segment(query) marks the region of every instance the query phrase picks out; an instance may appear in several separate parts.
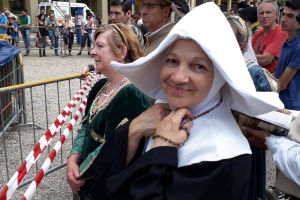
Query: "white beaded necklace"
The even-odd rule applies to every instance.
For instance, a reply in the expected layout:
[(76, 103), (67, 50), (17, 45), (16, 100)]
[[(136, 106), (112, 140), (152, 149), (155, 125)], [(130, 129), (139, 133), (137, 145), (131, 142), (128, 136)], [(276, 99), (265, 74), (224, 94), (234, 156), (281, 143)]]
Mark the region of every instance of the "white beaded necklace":
[[(103, 89), (100, 93), (97, 98), (95, 98), (91, 106), (90, 111), (90, 115), (91, 117), (96, 114), (97, 110), (103, 106), (108, 100), (111, 95), (121, 86), (127, 81), (127, 79), (125, 76), (109, 93), (108, 95), (105, 94), (107, 89), (110, 84), (110, 83), (107, 84), (105, 88), (103, 88)], [(102, 93), (106, 98), (99, 106), (98, 105), (96, 109), (93, 109), (94, 105), (98, 103), (98, 99), (102, 96)]]

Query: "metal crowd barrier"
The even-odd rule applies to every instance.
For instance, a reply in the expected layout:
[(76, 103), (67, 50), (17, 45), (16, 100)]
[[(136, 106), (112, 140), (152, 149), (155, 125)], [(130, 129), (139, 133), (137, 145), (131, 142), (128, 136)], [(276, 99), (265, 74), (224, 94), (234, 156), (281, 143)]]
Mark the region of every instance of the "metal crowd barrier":
[[(45, 48), (38, 48), (36, 47), (36, 43), (38, 40), (37, 26), (30, 26), (31, 30), (31, 34), (35, 34), (35, 36), (34, 38), (30, 38), (30, 50), (40, 50), (44, 49), (49, 50), (53, 50), (53, 52), (55, 48), (51, 49), (51, 43), (50, 36), (46, 36), (46, 43)], [(58, 49), (60, 56), (62, 56), (64, 55), (64, 51), (68, 52), (70, 50), (68, 49), (65, 50), (65, 45), (63, 40), (64, 28), (62, 27), (57, 27), (59, 30), (58, 46), (57, 50)], [(74, 38), (73, 45), (71, 50), (74, 51), (80, 51), (81, 44), (78, 44), (77, 41), (76, 30), (84, 29), (85, 28), (77, 27), (73, 27), (71, 28), (74, 32)], [(21, 33), (19, 28), (18, 34), (19, 32), (19, 49), (22, 50), (26, 50), (24, 41)], [(82, 51), (88, 51), (87, 48), (87, 41), (84, 48)], [(46, 28), (41, 26), (40, 26), (40, 28)], [(82, 42), (82, 36), (80, 36)], [(10, 28), (8, 27), (3, 27), (6, 28)], [(93, 46), (93, 43), (90, 45)]]
[[(24, 105), (24, 96), (21, 95), (22, 91), (17, 89), (14, 93), (8, 92), (4, 92), (0, 97), (0, 101), (2, 101), (2, 107), (0, 104), (0, 111), (2, 119), (1, 120), (2, 122), (0, 128), (0, 138), (3, 133), (15, 120), (18, 116), (20, 122), (22, 119), (22, 115), (19, 114), (26, 110), (26, 105)], [(15, 57), (8, 63), (0, 67), (0, 88), (24, 83), (24, 78), (23, 65), (22, 56), (20, 55)], [(26, 122), (26, 118), (23, 118), (25, 124)]]
[[(24, 156), (31, 152), (33, 147), (39, 138), (44, 135), (46, 130), (48, 130), (54, 119), (61, 113), (63, 106), (67, 105), (71, 98), (71, 94), (74, 94), (81, 86), (81, 74), (76, 74), (74, 75), (56, 78), (35, 82), (0, 88), (0, 109), (4, 102), (2, 98), (4, 94), (11, 93), (13, 98), (19, 99), (12, 102), (14, 117), (10, 116), (13, 122), (5, 127), (3, 119), (4, 119), (4, 114), (3, 110), (0, 114), (0, 122), (2, 130), (0, 137), (0, 188), (4, 188), (7, 181), (9, 181), (15, 171), (17, 166), (21, 165), (24, 161)], [(45, 173), (47, 174), (51, 173), (65, 166), (67, 157), (73, 144), (73, 130), (71, 133), (71, 139), (67, 147), (61, 150), (57, 160), (53, 161), (53, 166)], [(35, 165), (35, 170), (31, 170), (26, 178), (17, 186), (20, 188), (31, 182), (41, 166), (37, 161)], [(43, 161), (48, 156), (44, 154), (41, 157)], [(47, 152), (50, 153), (51, 146), (49, 144)], [(24, 121), (20, 120), (22, 115)], [(28, 123), (27, 121), (31, 121), (33, 123)], [(66, 124), (61, 127), (65, 128)]]

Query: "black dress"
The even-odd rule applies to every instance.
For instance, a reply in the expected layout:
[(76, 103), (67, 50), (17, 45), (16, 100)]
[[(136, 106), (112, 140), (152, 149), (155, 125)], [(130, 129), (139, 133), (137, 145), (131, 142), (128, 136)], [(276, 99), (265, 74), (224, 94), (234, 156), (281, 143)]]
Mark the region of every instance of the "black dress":
[(128, 136), (129, 122), (118, 128), (106, 142), (94, 163), (93, 167), (95, 178), (95, 190), (92, 192), (95, 199), (135, 199), (139, 200), (144, 199), (150, 199), (161, 200), (166, 199), (177, 200), (199, 200), (243, 200), (247, 199), (248, 185), (250, 177), (251, 163), (251, 155), (247, 154), (238, 156), (233, 158), (214, 162), (202, 162), (182, 167), (177, 167), (178, 161), (177, 148), (171, 147), (158, 147), (151, 150), (142, 155), (144, 148), (144, 140), (141, 141), (137, 153), (128, 167), (126, 167), (127, 141)]

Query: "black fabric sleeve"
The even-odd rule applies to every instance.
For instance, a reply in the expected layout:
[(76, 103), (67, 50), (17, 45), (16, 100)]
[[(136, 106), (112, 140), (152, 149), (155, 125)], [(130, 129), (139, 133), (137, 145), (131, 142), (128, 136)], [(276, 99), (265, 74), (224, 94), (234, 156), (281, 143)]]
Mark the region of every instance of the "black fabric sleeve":
[(170, 147), (159, 147), (151, 150), (138, 159), (137, 161), (118, 174), (107, 179), (106, 183), (109, 199), (148, 199), (163, 200), (168, 199), (172, 200), (177, 199), (183, 200), (187, 199), (192, 200), (242, 200), (246, 199), (248, 185), (250, 173), (250, 155), (243, 155), (235, 158), (213, 162), (203, 162), (183, 167), (177, 168), (177, 149)]
[[(128, 181), (135, 185), (139, 186), (141, 181), (143, 183), (143, 187), (148, 188), (149, 185), (153, 190), (146, 190), (151, 193), (150, 196), (153, 196), (152, 193), (161, 194), (164, 189), (164, 186), (170, 181), (170, 177), (172, 173), (177, 167), (177, 148), (173, 147), (157, 147), (147, 152), (136, 161), (126, 168), (126, 170), (106, 180), (106, 184), (108, 185), (108, 191), (107, 189), (108, 196), (111, 196), (123, 186), (127, 184)], [(148, 195), (144, 194), (142, 195), (145, 197), (141, 197), (138, 192), (139, 188), (131, 187), (133, 194), (139, 196), (137, 199), (148, 199)], [(152, 187), (154, 184), (157, 187)], [(147, 186), (144, 184), (150, 184)], [(134, 190), (138, 190), (135, 193)], [(133, 179), (137, 178), (137, 180)], [(150, 181), (146, 179), (152, 180)]]
[[(105, 181), (110, 175), (110, 168), (112, 161), (116, 166), (116, 171), (120, 170), (121, 171), (126, 168), (126, 164), (128, 133), (129, 126), (131, 122), (131, 120), (123, 125), (117, 128), (106, 141), (98, 155), (92, 165), (94, 176), (95, 184), (95, 188), (92, 192), (94, 199), (107, 199), (106, 190), (106, 186)], [(115, 157), (116, 156), (113, 160), (113, 153)]]
[[(102, 148), (95, 160), (92, 166), (94, 175), (95, 183), (95, 190), (92, 192), (94, 199), (107, 199), (106, 190), (106, 182), (105, 184), (106, 179), (116, 174), (117, 174), (126, 169), (127, 152), (128, 136), (128, 132), (130, 124), (132, 120), (130, 120), (123, 125), (118, 127), (111, 135), (105, 143)], [(144, 143), (145, 139), (142, 139), (140, 143), (136, 154), (134, 158), (135, 160), (142, 155), (143, 151)]]
[(149, 98), (140, 91), (134, 86), (130, 84), (121, 89), (116, 95), (115, 97), (110, 104), (109, 108), (108, 108), (105, 127), (105, 139), (107, 140), (110, 135), (114, 131), (121, 121), (125, 119), (125, 118), (130, 119), (131, 119), (135, 118), (150, 107), (150, 102)]

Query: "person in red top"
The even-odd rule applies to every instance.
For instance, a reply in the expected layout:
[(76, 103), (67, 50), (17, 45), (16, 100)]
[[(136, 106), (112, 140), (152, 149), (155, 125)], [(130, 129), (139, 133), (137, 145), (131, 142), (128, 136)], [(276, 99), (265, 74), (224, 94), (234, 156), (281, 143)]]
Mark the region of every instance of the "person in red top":
[[(284, 42), (287, 40), (288, 36), (286, 32), (281, 30), (281, 26), (276, 23), (276, 19), (278, 15), (278, 5), (274, 2), (270, 0), (265, 0), (259, 5), (258, 10), (258, 20), (263, 28), (263, 29), (257, 31), (254, 35), (252, 39), (252, 46), (256, 54), (256, 57), (259, 65), (267, 69), (271, 73), (273, 73), (277, 66), (278, 59), (280, 55), (281, 48)], [(258, 47), (256, 52), (256, 46), (259, 41)]]

